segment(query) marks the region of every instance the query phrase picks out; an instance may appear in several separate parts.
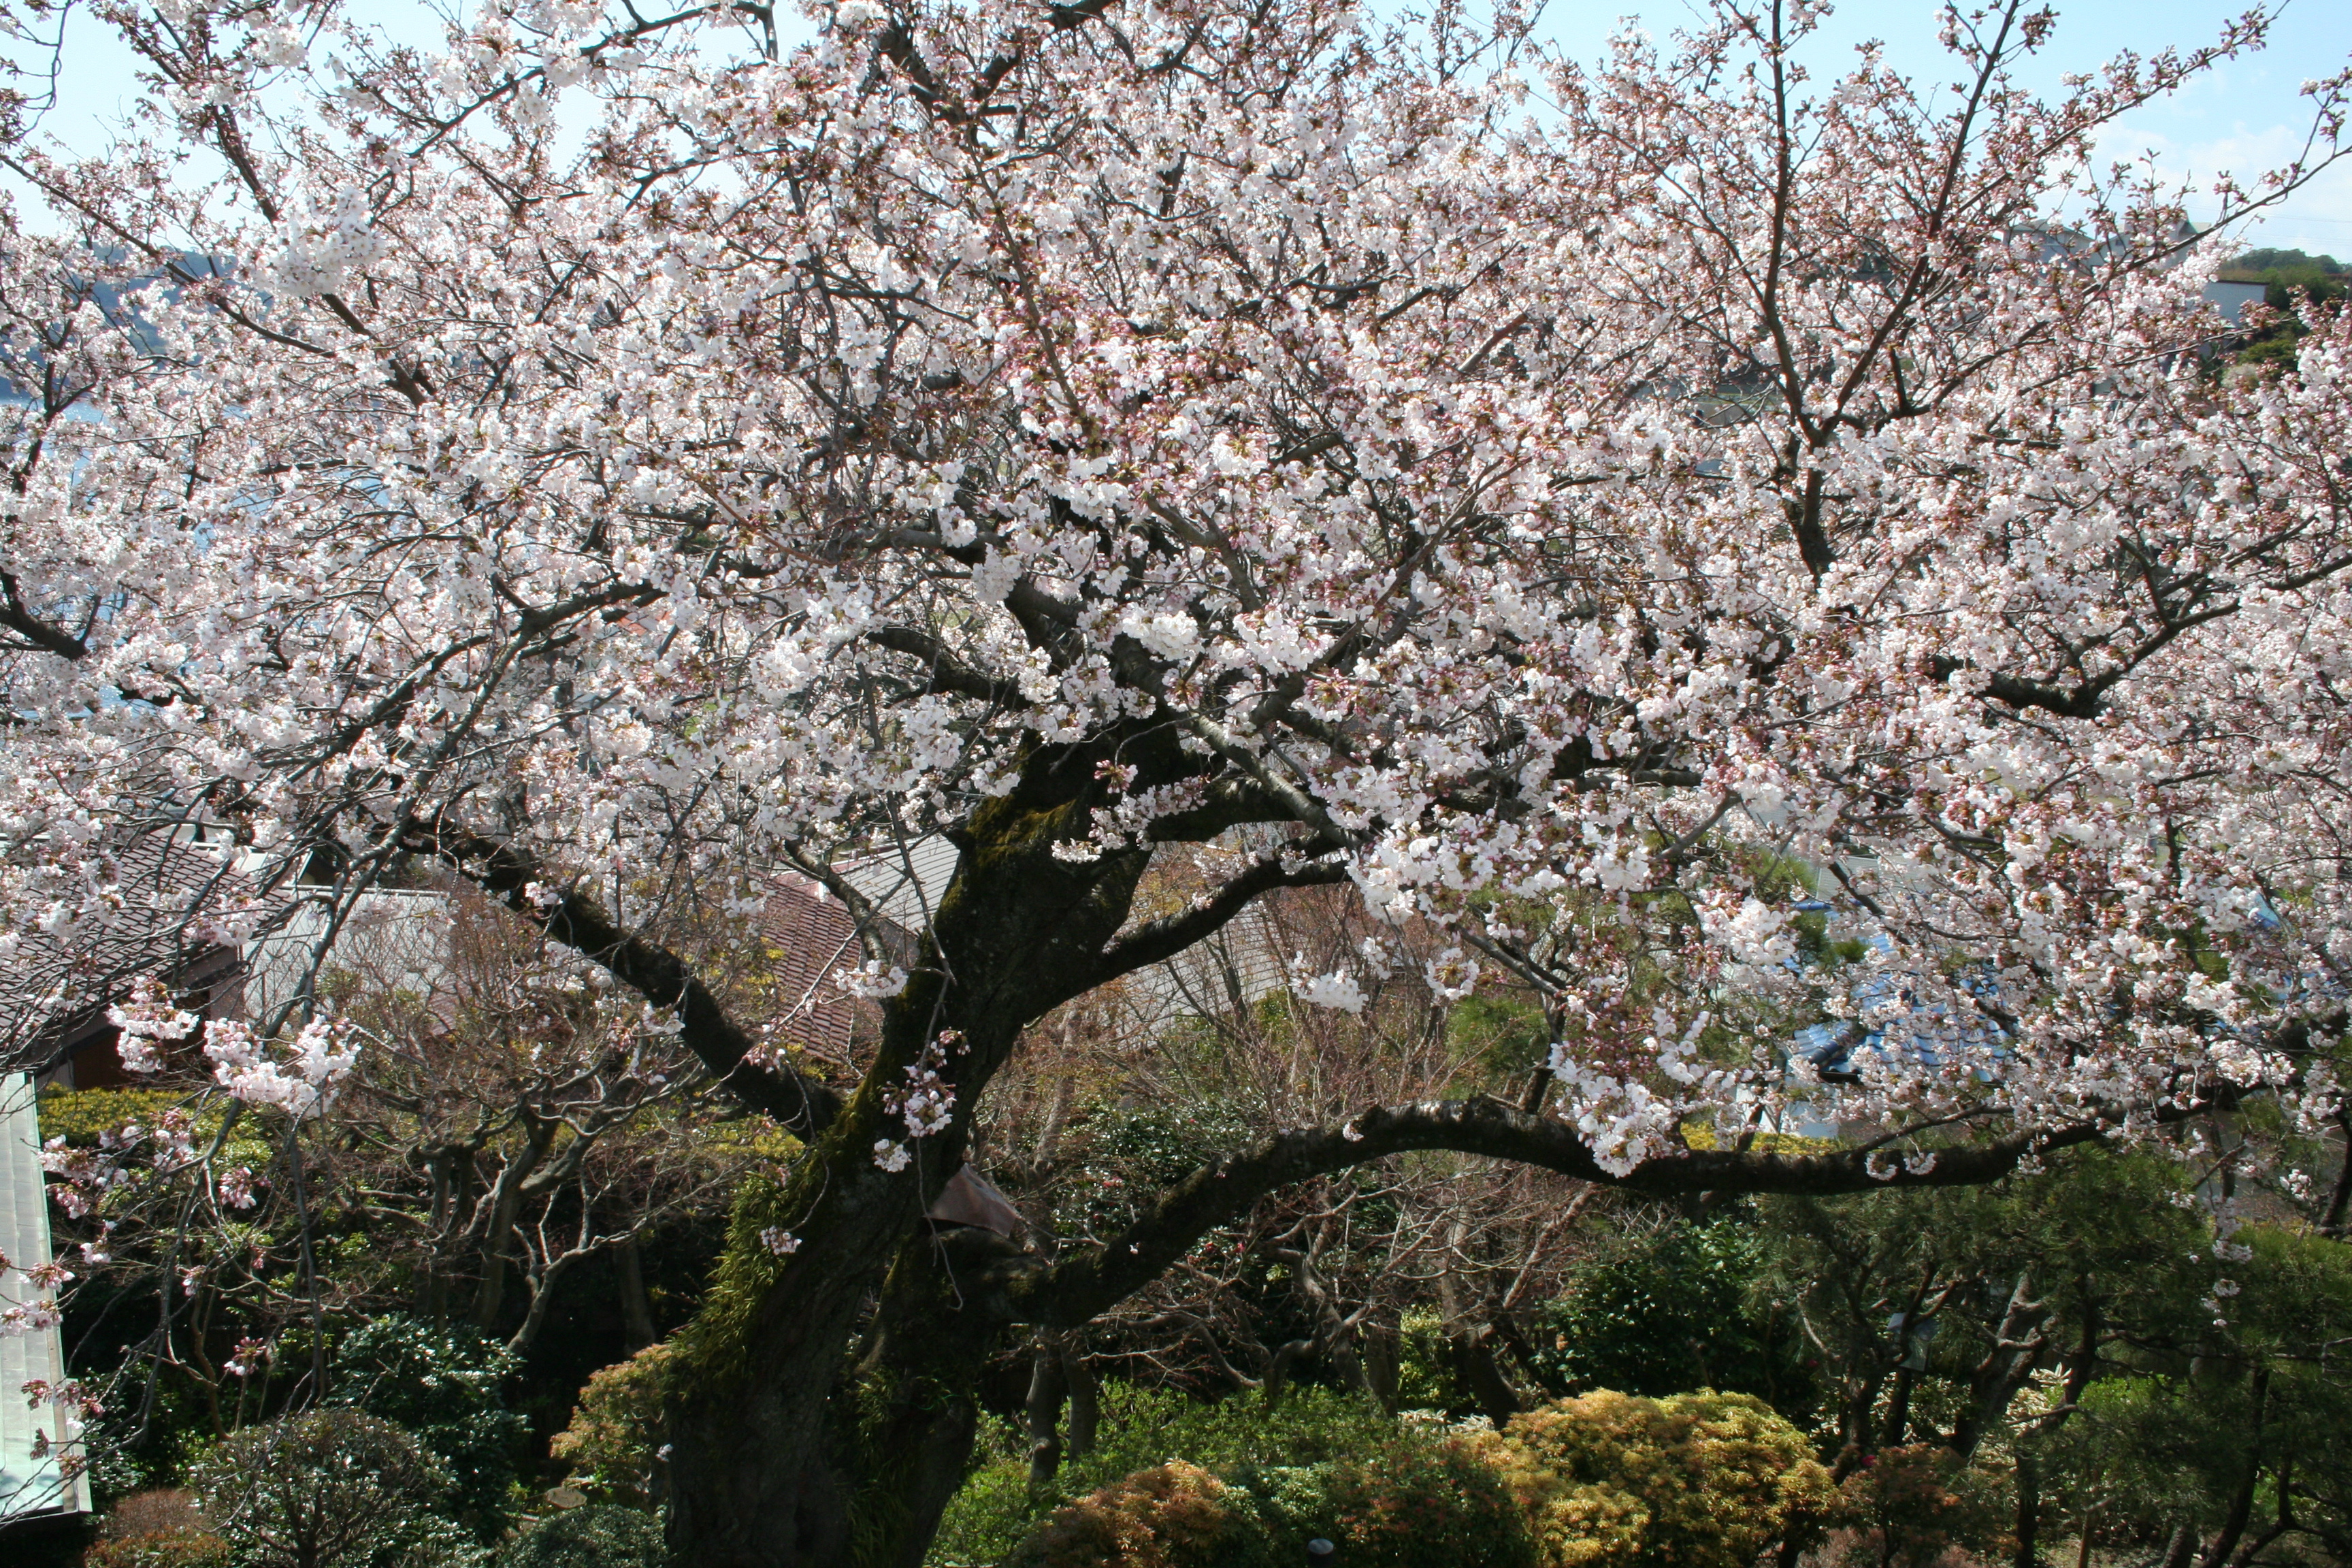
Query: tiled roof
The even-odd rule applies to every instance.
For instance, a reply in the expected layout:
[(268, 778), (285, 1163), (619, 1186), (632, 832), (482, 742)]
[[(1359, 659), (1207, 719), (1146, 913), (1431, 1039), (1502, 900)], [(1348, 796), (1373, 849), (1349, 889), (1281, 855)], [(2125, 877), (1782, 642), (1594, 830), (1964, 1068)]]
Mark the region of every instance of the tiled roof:
[(59, 935), (38, 931), (20, 932), (16, 952), (0, 975), (0, 1070), (42, 1070), (137, 979), (162, 973), (182, 985), (225, 978), (236, 967), (237, 951), (205, 931), (208, 919), (247, 904), (257, 895), (252, 881), (236, 869), (226, 844), (197, 843), (159, 833), (100, 854), (100, 873), (116, 893), (111, 919)]
[(927, 928), (957, 868), (961, 851), (944, 835), (930, 835), (844, 865), (840, 872), (856, 890), (873, 902), (882, 916), (904, 931), (919, 932)]
[(774, 966), (768, 978), (774, 988), (770, 1023), (776, 1035), (836, 1058), (845, 1059), (852, 1041), (856, 1003), (838, 984), (840, 974), (864, 962), (855, 923), (842, 903), (805, 879), (787, 873), (775, 876), (757, 923)]

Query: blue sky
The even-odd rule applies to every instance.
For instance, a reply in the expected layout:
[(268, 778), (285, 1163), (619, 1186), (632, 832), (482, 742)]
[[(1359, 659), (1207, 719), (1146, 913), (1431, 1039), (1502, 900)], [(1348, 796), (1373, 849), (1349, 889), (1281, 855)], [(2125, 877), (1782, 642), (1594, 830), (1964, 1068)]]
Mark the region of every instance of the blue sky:
[[(2285, 160), (2301, 145), (2311, 119), (2298, 90), (2306, 79), (2331, 74), (2352, 59), (2352, 5), (2344, 0), (2285, 0), (2265, 51), (2221, 67), (2182, 94), (2137, 113), (2102, 144), (2102, 159), (2152, 154), (2168, 174), (2204, 182), (2221, 169), (2249, 176)], [(2064, 73), (2094, 69), (2121, 48), (2150, 53), (2168, 45), (2192, 46), (2211, 40), (2247, 0), (2054, 0), (2061, 19), (2051, 44), (2027, 71), (2027, 86), (2053, 92)], [(131, 63), (93, 19), (77, 13), (71, 19), (58, 103), (43, 127), (81, 151), (100, 146), (133, 92)], [(1947, 59), (1936, 43), (1937, 7), (1927, 0), (1848, 0), (1828, 18), (1811, 57), (1817, 78), (1834, 75), (1850, 60), (1853, 46), (1873, 37), (1885, 43), (1889, 63), (1913, 76), (1945, 75)], [(1595, 60), (1623, 18), (1662, 37), (1700, 15), (1691, 1), (1550, 0), (1538, 23), (1543, 36), (1577, 58)], [(2352, 258), (2352, 158), (2297, 194), (2249, 237), (2255, 242)], [(357, 14), (421, 43), (438, 35), (423, 5), (412, 0), (357, 0)], [(2210, 206), (2191, 202), (2192, 215), (2210, 217)]]

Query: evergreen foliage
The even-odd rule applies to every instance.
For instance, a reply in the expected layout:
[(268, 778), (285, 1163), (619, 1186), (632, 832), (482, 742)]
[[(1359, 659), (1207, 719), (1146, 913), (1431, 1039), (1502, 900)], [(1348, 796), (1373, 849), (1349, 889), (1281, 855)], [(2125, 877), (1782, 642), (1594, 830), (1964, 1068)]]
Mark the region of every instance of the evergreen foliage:
[(434, 1322), (394, 1313), (371, 1320), (344, 1337), (335, 1349), (332, 1403), (360, 1409), (400, 1425), (446, 1469), (450, 1479), (448, 1506), (487, 1538), (495, 1533), (507, 1511), (516, 1474), (518, 1451), (528, 1434), (528, 1419), (507, 1406), (503, 1387), (520, 1371), (520, 1358), (471, 1326)]
[(491, 1568), (664, 1568), (667, 1559), (660, 1521), (655, 1516), (633, 1509), (592, 1503), (543, 1519), (501, 1549)]
[(1756, 1291), (1768, 1259), (1754, 1225), (1736, 1218), (1701, 1225), (1676, 1225), (1606, 1247), (1537, 1318), (1538, 1352), (1549, 1377), (1571, 1393), (1601, 1388), (1654, 1398), (1705, 1387), (1756, 1394), (1792, 1418), (1804, 1419), (1816, 1398), (1796, 1324)]
[(204, 1500), (205, 1514), (227, 1546), (232, 1568), (473, 1568), (480, 1557), (462, 1529), (438, 1511), (449, 1493), (449, 1478), (440, 1463), (394, 1424), (352, 1409), (316, 1410), (237, 1431), (217, 1444), (194, 1468), (193, 1479)]

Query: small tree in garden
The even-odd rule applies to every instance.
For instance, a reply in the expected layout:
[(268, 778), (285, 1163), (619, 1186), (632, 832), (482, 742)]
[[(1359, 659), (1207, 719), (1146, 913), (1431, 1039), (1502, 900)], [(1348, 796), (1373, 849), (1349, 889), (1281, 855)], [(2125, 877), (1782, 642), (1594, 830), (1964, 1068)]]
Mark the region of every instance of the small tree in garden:
[[(674, 1366), (671, 1543), (710, 1567), (919, 1560), (971, 1446), (983, 1353), (1016, 1326), (1067, 1330), (1117, 1305), (1275, 1187), (1411, 1150), (1448, 1149), (1660, 1195), (1971, 1184), (2081, 1142), (2149, 1140), (2260, 1096), (2314, 1128), (2341, 1105), (2315, 1055), (2343, 1029), (2347, 525), (2340, 475), (2352, 321), (2319, 323), (2280, 376), (2216, 386), (2199, 354), (2221, 330), (2167, 192), (2084, 162), (2116, 117), (2261, 38), (2258, 16), (2200, 53), (2134, 58), (2042, 103), (2010, 76), (2052, 24), (2017, 3), (1948, 18), (1955, 89), (1913, 87), (1870, 58), (1817, 91), (1802, 74), (1808, 8), (1723, 0), (1664, 53), (1631, 39), (1591, 72), (1439, 28), (1388, 33), (1333, 0), (839, 5), (791, 52), (761, 6), (493, 5), (452, 25), (438, 55), (383, 46), (331, 3), (173, 5), (107, 12), (151, 78), (139, 134), (88, 163), (12, 139), (0, 159), (62, 228), (4, 223), (0, 847), (7, 941), (96, 944), (120, 905), (121, 847), (197, 820), (227, 825), (257, 889), (330, 861), (326, 932), (390, 867), (430, 858), (606, 973), (741, 1101), (803, 1141), (786, 1181), (751, 1204)], [(924, 1221), (1025, 1028), (1056, 1006), (1193, 947), (1278, 889), (1327, 885), (1447, 935), (1417, 980), (1444, 1000), (1507, 974), (1541, 1004), (1549, 1075), (1448, 1100), (1366, 1089), (1205, 1160), (1110, 1234), (1044, 1255)], [(750, 1027), (695, 946), (787, 865), (866, 920), (882, 1037), (846, 1091)], [(349, 1068), (349, 1040), (315, 995), (201, 1043), (229, 1095), (307, 1117)], [(1869, 986), (1826, 992), (1791, 967), (1790, 865), (1816, 868), (1862, 932)], [(957, 847), (954, 875), (895, 944), (841, 865), (940, 833)], [(2335, 155), (2345, 79), (2320, 84), (2310, 156), (2211, 202), (2226, 224), (2291, 191)], [(1396, 952), (1381, 942), (1291, 979), (1303, 1004), (1351, 1011)], [(1869, 1132), (1812, 1153), (1752, 1141), (1803, 1101)], [(1849, 1059), (1791, 1057), (1785, 1026), (1859, 1014)], [(1184, 860), (1199, 884), (1177, 907), (1138, 907), (1147, 872)], [(134, 1041), (194, 1026), (154, 997), (125, 1016)], [(187, 916), (232, 941), (269, 905)]]
[(569, 1426), (551, 1442), (551, 1457), (565, 1466), (572, 1484), (594, 1498), (641, 1509), (657, 1503), (665, 1489), (663, 1407), (667, 1392), (664, 1373), (673, 1352), (666, 1343), (643, 1349), (629, 1360), (594, 1373), (582, 1390)]
[(435, 1512), (447, 1487), (446, 1473), (395, 1425), (352, 1411), (318, 1411), (243, 1429), (220, 1442), (194, 1468), (206, 1516), (243, 1568), (371, 1568), (433, 1563), (459, 1554), (463, 1532)]

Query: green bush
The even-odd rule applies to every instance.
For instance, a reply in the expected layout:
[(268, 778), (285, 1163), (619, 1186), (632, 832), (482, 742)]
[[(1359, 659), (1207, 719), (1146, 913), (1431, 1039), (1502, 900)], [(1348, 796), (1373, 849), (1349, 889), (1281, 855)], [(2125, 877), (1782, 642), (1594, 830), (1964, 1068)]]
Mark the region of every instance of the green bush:
[(395, 1313), (371, 1321), (348, 1333), (335, 1349), (331, 1404), (351, 1406), (397, 1424), (447, 1470), (450, 1485), (446, 1506), (487, 1540), (503, 1524), (516, 1473), (518, 1449), (528, 1435), (529, 1418), (507, 1408), (503, 1387), (519, 1372), (519, 1357), (470, 1326), (442, 1324)]
[(1022, 1458), (999, 1455), (983, 1460), (971, 1472), (947, 1507), (926, 1559), (929, 1563), (945, 1565), (994, 1563), (1003, 1561), (1036, 1524), (1042, 1507), (1059, 1497), (1058, 1491), (1042, 1500), (1027, 1486), (1027, 1466)]
[(1251, 1465), (1307, 1464), (1346, 1457), (1395, 1440), (1397, 1424), (1360, 1397), (1320, 1388), (1295, 1385), (1271, 1405), (1253, 1393), (1209, 1402), (1161, 1388), (1110, 1382), (1101, 1391), (1101, 1417), (1096, 1447), (1087, 1458), (1066, 1468), (1066, 1485), (1075, 1490), (1097, 1486), (1177, 1456), (1219, 1474)]
[(1279, 1562), (1303, 1562), (1305, 1542), (1318, 1536), (1331, 1540), (1339, 1550), (1339, 1562), (1381, 1568), (1535, 1568), (1538, 1560), (1533, 1541), (1516, 1501), (1498, 1476), (1471, 1447), (1458, 1442), (1429, 1443), (1399, 1438), (1371, 1452), (1309, 1466), (1243, 1470), (1232, 1479), (1258, 1498)]
[(1837, 1508), (1839, 1495), (1801, 1433), (1755, 1397), (1706, 1391), (1655, 1401), (1605, 1390), (1522, 1413), (1501, 1432), (1474, 1434), (1462, 1442), (1495, 1468), (1524, 1510), (1546, 1568), (1745, 1568), (1764, 1547)]
[(236, 1568), (472, 1568), (479, 1555), (460, 1528), (435, 1510), (447, 1492), (447, 1472), (404, 1432), (390, 1422), (349, 1408), (313, 1411), (236, 1432), (213, 1447), (194, 1467), (193, 1480)]
[(1096, 1447), (1087, 1456), (1065, 1462), (1052, 1487), (1038, 1494), (1027, 1487), (1024, 1441), (1010, 1427), (995, 1437), (947, 1510), (929, 1559), (935, 1563), (999, 1563), (1056, 1506), (1177, 1458), (1211, 1472), (1229, 1474), (1249, 1468), (1310, 1465), (1384, 1447), (1399, 1440), (1397, 1424), (1359, 1399), (1319, 1388), (1295, 1386), (1274, 1405), (1251, 1394), (1212, 1402), (1158, 1388), (1108, 1382), (1101, 1390), (1101, 1415)]
[(545, 1518), (499, 1551), (493, 1568), (662, 1568), (667, 1559), (660, 1523), (654, 1516), (635, 1510), (593, 1503)]
[(663, 1444), (664, 1412), (672, 1352), (667, 1343), (656, 1343), (625, 1361), (593, 1373), (582, 1391), (569, 1426), (551, 1442), (551, 1456), (565, 1465), (570, 1479), (593, 1498), (638, 1507), (650, 1507), (659, 1500), (657, 1453)]
[(1751, 1306), (1764, 1262), (1755, 1228), (1727, 1220), (1706, 1225), (1677, 1225), (1648, 1237), (1623, 1239), (1578, 1272), (1568, 1289), (1538, 1315), (1533, 1336), (1546, 1372), (1572, 1393), (1601, 1388), (1654, 1398), (1704, 1387), (1758, 1394), (1794, 1419), (1803, 1419), (1815, 1399), (1798, 1338), (1788, 1322)]
[(1031, 1492), (1010, 1434), (994, 1459), (978, 1468), (951, 1505), (930, 1557), (935, 1563), (1016, 1563), (1038, 1568), (1098, 1563), (1161, 1568), (1302, 1561), (1306, 1541), (1320, 1535), (1340, 1545), (1343, 1562), (1380, 1568), (1534, 1568), (1533, 1544), (1511, 1493), (1476, 1454), (1460, 1444), (1416, 1437), (1361, 1403), (1320, 1390), (1300, 1389), (1271, 1407), (1253, 1395), (1208, 1404), (1162, 1391), (1114, 1384), (1106, 1389), (1101, 1442), (1094, 1453), (1066, 1467), (1045, 1496)]
[(1175, 1106), (1099, 1109), (1077, 1125), (1070, 1135), (1080, 1160), (1063, 1184), (1054, 1215), (1061, 1231), (1108, 1235), (1132, 1221), (1148, 1195), (1177, 1181), (1229, 1149), (1247, 1142), (1261, 1129), (1244, 1109), (1228, 1100), (1207, 1098)]

